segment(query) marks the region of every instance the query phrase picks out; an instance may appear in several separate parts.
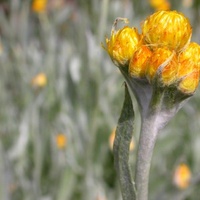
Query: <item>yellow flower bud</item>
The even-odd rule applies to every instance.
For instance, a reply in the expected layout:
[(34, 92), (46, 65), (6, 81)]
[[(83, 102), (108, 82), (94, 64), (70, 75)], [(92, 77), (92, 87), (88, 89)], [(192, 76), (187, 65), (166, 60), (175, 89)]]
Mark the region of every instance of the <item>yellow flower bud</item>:
[[(175, 82), (176, 78), (177, 65), (178, 65), (175, 52), (170, 50), (166, 48), (157, 48), (153, 53), (149, 61), (146, 73), (146, 75), (150, 82), (153, 80), (156, 74), (161, 73), (160, 75), (163, 85), (169, 85)], [(158, 71), (159, 69), (159, 73)]]
[(191, 42), (184, 51), (179, 54), (179, 61), (180, 63), (187, 62), (191, 62), (191, 64), (197, 64), (199, 67), (200, 69), (200, 45), (194, 42)]
[(180, 83), (179, 82), (178, 88), (182, 93), (189, 94), (193, 94), (197, 88), (199, 83), (199, 71), (195, 71), (191, 73), (184, 78), (183, 79)]
[(191, 94), (189, 93), (194, 93), (194, 92), (197, 88), (199, 83), (199, 79), (200, 61), (200, 46), (196, 43), (192, 42), (194, 43), (190, 43), (183, 53), (182, 51), (179, 55), (179, 63), (177, 73), (177, 78), (181, 80), (179, 85), (178, 86), (179, 90), (180, 90), (184, 93)]
[(172, 50), (180, 51), (181, 50), (188, 44), (189, 44), (191, 38), (192, 30), (189, 20), (182, 14), (177, 12), (178, 11), (158, 11), (147, 18), (144, 22), (142, 26), (142, 30), (144, 37), (144, 41), (148, 44), (150, 44), (153, 48), (154, 46), (159, 47), (165, 46), (168, 48)]
[(191, 173), (190, 169), (186, 164), (182, 163), (183, 164), (178, 165), (175, 170), (173, 179), (176, 186), (180, 189), (185, 189), (189, 186), (191, 178)]
[(149, 58), (151, 57), (152, 53), (150, 49), (145, 45), (141, 45), (133, 55), (130, 61), (129, 66), (129, 72), (130, 76), (132, 76), (138, 78), (144, 78), (145, 76), (147, 64)]
[(104, 47), (107, 51), (109, 54), (113, 62), (118, 66), (122, 66), (127, 65), (133, 54), (136, 50), (137, 49), (140, 38), (140, 36), (136, 28), (132, 27), (133, 28), (126, 26), (121, 29), (117, 31), (114, 30), (116, 23), (115, 21), (114, 27), (111, 32), (111, 35), (110, 39), (106, 38), (106, 43), (107, 47)]

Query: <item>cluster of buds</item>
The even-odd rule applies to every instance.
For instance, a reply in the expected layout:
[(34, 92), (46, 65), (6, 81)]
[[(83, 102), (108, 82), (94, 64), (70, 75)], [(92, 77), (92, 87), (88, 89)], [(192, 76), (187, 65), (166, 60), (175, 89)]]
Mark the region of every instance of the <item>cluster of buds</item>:
[(162, 87), (171, 87), (175, 88), (182, 93), (188, 95), (192, 95), (197, 88), (199, 83), (200, 63), (200, 47), (197, 43), (191, 42), (192, 30), (189, 20), (182, 14), (176, 11), (157, 11), (157, 12), (148, 17), (142, 24), (142, 31), (141, 35), (135, 27), (124, 26), (124, 27), (116, 31), (117, 22), (122, 19), (126, 24), (129, 20), (122, 18), (117, 18), (113, 26), (110, 39), (106, 39), (106, 49), (115, 65), (117, 65), (121, 70), (125, 70), (131, 78), (137, 79), (146, 80), (153, 86), (156, 81)]

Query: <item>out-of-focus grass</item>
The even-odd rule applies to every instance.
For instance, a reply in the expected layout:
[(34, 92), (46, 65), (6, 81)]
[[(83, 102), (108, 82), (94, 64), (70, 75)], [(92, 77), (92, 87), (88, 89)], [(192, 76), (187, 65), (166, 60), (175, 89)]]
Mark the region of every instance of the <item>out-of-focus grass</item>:
[[(101, 44), (109, 34), (114, 20), (118, 16), (130, 18), (130, 24), (139, 27), (139, 23), (152, 11), (147, 1), (136, 0), (132, 1), (96, 0), (79, 1), (71, 0), (49, 0), (47, 11), (40, 13), (35, 13), (31, 8), (31, 0), (11, 0), (0, 3), (0, 93), (0, 200), (7, 200), (113, 200), (121, 199), (113, 163), (112, 153), (109, 147), (108, 139), (117, 122), (123, 99), (123, 79), (102, 48)], [(200, 108), (199, 104), (200, 96), (200, 90), (183, 108), (160, 135), (155, 150), (150, 179), (150, 199), (197, 200), (200, 194), (199, 188), (200, 144)], [(186, 162), (191, 169), (193, 176), (191, 186), (183, 191), (176, 188), (173, 184), (173, 174), (175, 166), (181, 162)], [(194, 40), (199, 43), (199, 11), (197, 0), (194, 7), (183, 7), (181, 3), (172, 2), (173, 9), (181, 10), (190, 18), (194, 25)], [(42, 86), (33, 85), (33, 80), (39, 73), (43, 73), (47, 79), (47, 83)], [(136, 105), (134, 105), (136, 110), (136, 118), (134, 135), (137, 148), (138, 133), (140, 121)], [(67, 139), (65, 147), (61, 148), (56, 144), (58, 133), (64, 134)], [(131, 165), (134, 166), (136, 154), (136, 148), (130, 158)]]

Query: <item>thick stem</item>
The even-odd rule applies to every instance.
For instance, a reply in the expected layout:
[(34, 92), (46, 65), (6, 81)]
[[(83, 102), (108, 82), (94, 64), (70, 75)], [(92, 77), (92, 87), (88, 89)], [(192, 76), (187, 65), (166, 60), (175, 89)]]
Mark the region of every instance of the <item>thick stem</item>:
[(154, 90), (153, 93), (151, 101), (146, 115), (142, 117), (142, 124), (139, 143), (137, 159), (136, 168), (136, 186), (138, 198), (137, 200), (148, 200), (148, 189), (149, 175), (152, 157), (155, 144), (158, 134), (160, 129), (162, 129), (175, 113), (174, 110), (172, 113), (170, 109), (169, 110), (165, 108), (165, 91), (163, 90)]
[(148, 200), (148, 190), (149, 174), (152, 156), (154, 147), (158, 133), (157, 119), (157, 115), (152, 115), (152, 113), (151, 112), (144, 120), (142, 124), (140, 139), (139, 143), (137, 159), (136, 170), (136, 177), (135, 177), (137, 193), (138, 200)]

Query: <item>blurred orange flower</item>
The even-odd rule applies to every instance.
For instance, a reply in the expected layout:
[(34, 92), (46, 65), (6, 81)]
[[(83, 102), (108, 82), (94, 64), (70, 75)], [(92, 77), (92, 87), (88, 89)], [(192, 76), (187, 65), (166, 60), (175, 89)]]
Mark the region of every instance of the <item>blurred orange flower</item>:
[(32, 5), (32, 10), (37, 13), (42, 13), (46, 11), (47, 7), (47, 0), (33, 0)]
[(44, 73), (40, 73), (38, 74), (34, 77), (33, 78), (31, 82), (32, 86), (37, 88), (41, 88), (44, 87), (47, 83), (47, 78), (45, 74)]
[[(116, 129), (115, 127), (110, 135), (109, 140), (109, 146), (112, 151), (113, 149), (114, 141), (115, 137)], [(133, 151), (135, 148), (134, 140), (132, 138), (130, 145), (130, 149), (129, 147), (130, 151)]]
[(191, 178), (191, 173), (190, 169), (187, 164), (181, 163), (183, 164), (178, 165), (175, 170), (173, 178), (175, 185), (180, 189), (185, 189), (189, 186)]
[(56, 144), (59, 149), (64, 149), (66, 147), (67, 143), (67, 138), (65, 134), (61, 133), (60, 133), (56, 135)]
[(150, 4), (154, 9), (158, 11), (163, 10), (170, 10), (170, 8), (171, 6), (169, 1), (167, 0), (149, 0)]

